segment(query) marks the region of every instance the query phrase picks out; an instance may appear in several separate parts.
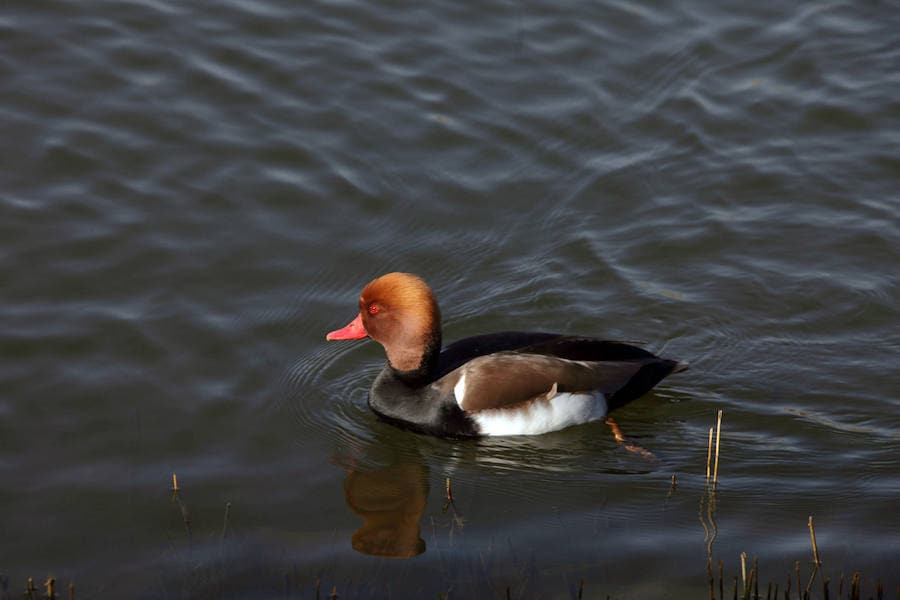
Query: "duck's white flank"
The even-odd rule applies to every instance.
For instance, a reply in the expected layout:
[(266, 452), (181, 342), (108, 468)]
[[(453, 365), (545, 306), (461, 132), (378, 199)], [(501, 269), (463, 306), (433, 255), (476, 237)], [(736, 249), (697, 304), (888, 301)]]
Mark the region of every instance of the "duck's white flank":
[[(485, 410), (469, 413), (482, 435), (497, 436), (522, 435), (534, 435), (559, 430), (567, 427), (600, 419), (607, 415), (607, 405), (605, 397), (601, 392), (589, 393), (558, 393), (549, 400), (539, 400), (523, 404), (521, 407)], [(454, 390), (463, 384), (464, 374)], [(457, 392), (457, 401), (461, 397)]]

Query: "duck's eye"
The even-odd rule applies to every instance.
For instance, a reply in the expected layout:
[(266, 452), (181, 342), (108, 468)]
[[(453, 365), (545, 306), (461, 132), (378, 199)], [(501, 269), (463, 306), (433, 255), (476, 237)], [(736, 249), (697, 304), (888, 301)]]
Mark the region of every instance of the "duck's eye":
[(374, 315), (378, 313), (379, 312), (379, 308), (376, 304), (373, 304), (369, 305), (368, 310), (369, 314)]

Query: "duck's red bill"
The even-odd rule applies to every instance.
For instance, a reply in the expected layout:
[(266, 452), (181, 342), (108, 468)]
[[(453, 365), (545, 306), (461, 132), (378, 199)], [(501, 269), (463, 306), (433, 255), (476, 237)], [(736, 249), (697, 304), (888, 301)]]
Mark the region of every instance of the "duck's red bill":
[(331, 332), (326, 335), (326, 340), (347, 340), (360, 339), (365, 337), (368, 335), (362, 323), (362, 315), (360, 314), (352, 321), (349, 324), (342, 328)]

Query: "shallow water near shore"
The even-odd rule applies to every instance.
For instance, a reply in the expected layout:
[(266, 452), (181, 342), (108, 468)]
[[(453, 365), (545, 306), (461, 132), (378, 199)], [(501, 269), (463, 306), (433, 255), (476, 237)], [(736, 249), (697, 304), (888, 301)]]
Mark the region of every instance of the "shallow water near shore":
[[(161, 0), (123, 3), (5, 3), (0, 9), (0, 282), (0, 573), (17, 594), (28, 577), (74, 581), (78, 597), (314, 597), (316, 584), (345, 598), (505, 597), (588, 597), (696, 597), (706, 594), (707, 549), (729, 576), (740, 574), (740, 552), (759, 557), (761, 580), (783, 583), (797, 560), (808, 577), (812, 556), (807, 519), (813, 514), (824, 572), (834, 580), (855, 570), (900, 585), (900, 60), (898, 6), (881, 3), (818, 3), (772, 7), (673, 1), (656, 5), (525, 3), (221, 2), (213, 11)], [(373, 342), (324, 342), (324, 335), (353, 318), (360, 288), (372, 278), (395, 269), (417, 273), (431, 283), (442, 306), (445, 342), (493, 330), (544, 330), (628, 340), (692, 366), (612, 415), (628, 439), (654, 456), (630, 452), (599, 422), (533, 438), (450, 441), (414, 435), (379, 421), (366, 406), (366, 393), (384, 358)], [(718, 489), (712, 498), (705, 488), (707, 435), (724, 409)], [(172, 497), (172, 473), (178, 473), (180, 506)]]

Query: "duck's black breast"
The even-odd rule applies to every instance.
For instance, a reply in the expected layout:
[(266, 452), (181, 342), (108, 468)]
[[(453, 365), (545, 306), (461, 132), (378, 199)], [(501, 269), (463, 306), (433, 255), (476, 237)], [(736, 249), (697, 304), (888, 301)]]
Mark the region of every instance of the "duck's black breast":
[(370, 408), (381, 418), (393, 424), (412, 431), (443, 437), (477, 437), (479, 432), (473, 420), (460, 408), (451, 391), (447, 387), (429, 384), (421, 386), (410, 386), (401, 375), (387, 363), (372, 384), (368, 400)]

